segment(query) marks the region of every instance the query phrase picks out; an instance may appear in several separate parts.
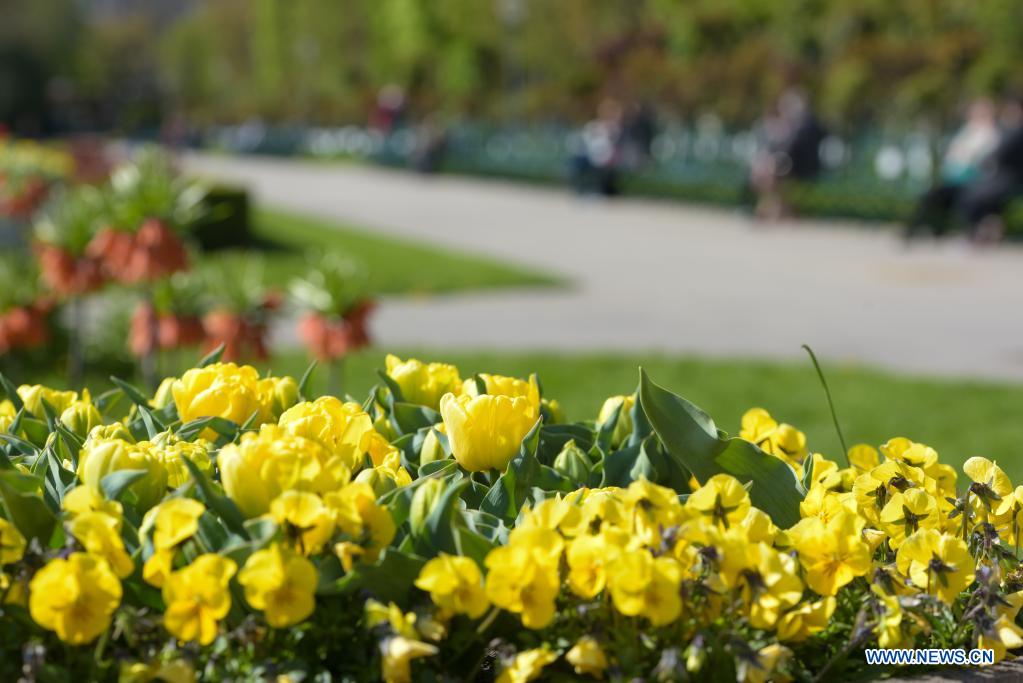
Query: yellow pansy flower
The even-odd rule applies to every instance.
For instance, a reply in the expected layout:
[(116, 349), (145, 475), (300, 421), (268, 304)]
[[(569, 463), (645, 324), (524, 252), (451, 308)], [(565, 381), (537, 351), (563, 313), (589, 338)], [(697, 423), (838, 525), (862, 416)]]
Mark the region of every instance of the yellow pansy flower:
[(334, 515), (317, 494), (292, 490), (283, 493), (272, 501), (269, 514), (284, 531), (285, 535), (298, 551), (304, 555), (312, 555), (318, 553), (334, 532)]
[(630, 550), (620, 554), (608, 568), (608, 584), (615, 607), (619, 612), (628, 616), (644, 616), (655, 626), (661, 626), (672, 622), (680, 615), (682, 606), (679, 588), (682, 577), (681, 567), (675, 559), (668, 557), (653, 558), (647, 550)]
[(204, 505), (197, 500), (179, 497), (166, 499), (156, 507), (147, 512), (142, 524), (140, 533), (147, 531), (151, 526), (155, 528), (152, 539), (154, 547), (158, 550), (172, 549), (192, 537), (198, 530), (198, 523), (199, 519), (205, 511)]
[(806, 518), (787, 532), (793, 541), (804, 569), (806, 582), (811, 589), (823, 596), (835, 595), (840, 588), (859, 576), (865, 575), (871, 568), (871, 553), (869, 547), (862, 537), (863, 521), (850, 514), (840, 514), (825, 523), (818, 518)]
[[(389, 510), (378, 504), (371, 487), (362, 482), (353, 482), (338, 492), (329, 494), (325, 498), (325, 502), (333, 512), (336, 525), (362, 550), (357, 554), (366, 555), (365, 559), (371, 562), (376, 560), (380, 552), (390, 544), (396, 533), (396, 526)], [(347, 553), (353, 552), (348, 548)]]
[(497, 679), (496, 683), (525, 683), (539, 678), (545, 666), (557, 660), (557, 654), (544, 647), (524, 651), (517, 654), (509, 665), (502, 670)]
[(604, 672), (608, 665), (607, 657), (596, 639), (590, 636), (582, 636), (568, 652), (564, 658), (573, 666), (576, 674), (592, 676), (598, 678), (602, 678)]
[(828, 625), (837, 605), (837, 600), (833, 597), (829, 596), (815, 602), (806, 602), (786, 612), (777, 623), (776, 630), (779, 640), (794, 642), (801, 642), (825, 629)]
[(939, 516), (937, 501), (929, 493), (919, 488), (912, 488), (902, 492), (896, 492), (881, 511), (880, 516), (881, 527), (888, 535), (891, 548), (898, 549), (908, 536), (923, 528), (935, 529), (939, 527), (941, 520)]
[(421, 570), (415, 584), (419, 589), (429, 592), (431, 599), (437, 606), (454, 614), (465, 614), (472, 618), (478, 618), (485, 612), (489, 604), (484, 588), (482, 574), (477, 564), (469, 558), (442, 554), (428, 561)]
[(531, 549), (522, 545), (510, 545), (493, 549), (488, 554), (485, 561), (488, 572), (486, 583), (486, 595), (493, 604), (506, 610), (520, 615), (524, 626), (533, 629), (540, 629), (550, 623), (555, 613), (555, 600), (558, 594), (560, 584), (557, 564), (540, 561)]
[(732, 525), (739, 524), (746, 518), (751, 506), (749, 495), (744, 486), (735, 478), (726, 474), (717, 474), (708, 479), (702, 486), (691, 494), (685, 504), (686, 509), (694, 511), (709, 519), (723, 529), (727, 529)]
[(244, 588), (247, 602), (254, 608), (263, 611), (269, 625), (276, 628), (291, 626), (304, 620), (313, 612), (315, 605), (314, 595), (318, 580), (316, 568), (308, 559), (289, 550), (280, 544), (275, 543), (270, 548), (258, 551), (249, 556), (238, 577), (238, 581)]
[(99, 512), (86, 512), (74, 516), (68, 526), (71, 534), (89, 553), (104, 558), (110, 567), (119, 578), (125, 578), (134, 571), (134, 564), (126, 551), (119, 532), (120, 524), (119, 520)]
[(216, 554), (208, 553), (199, 556), (190, 564), (167, 577), (162, 589), (166, 609), (164, 615), (164, 626), (171, 635), (183, 641), (196, 641), (202, 645), (208, 645), (215, 639), (219, 628), (219, 622), (230, 611), (231, 599), (228, 583), (238, 569), (234, 561)]
[(432, 645), (401, 636), (393, 636), (384, 640), (381, 645), (382, 665), (381, 675), (385, 683), (411, 683), (411, 663), (413, 659), (432, 656), (438, 653), (438, 649)]
[(934, 529), (921, 529), (908, 537), (898, 550), (896, 557), (896, 565), (901, 573), (910, 579), (914, 585), (930, 594), (938, 596), (942, 601), (951, 604), (961, 592), (974, 581), (974, 561), (965, 543), (957, 537), (942, 533)]
[(120, 582), (105, 560), (98, 556), (87, 553), (75, 552), (66, 559), (53, 559), (35, 574), (30, 584), (29, 608), (32, 618), (42, 627), (56, 632), (61, 641), (74, 645), (91, 642), (109, 627), (112, 615), (121, 601), (122, 589)]
[(26, 540), (19, 530), (12, 523), (5, 519), (0, 518), (0, 565), (17, 562), (23, 557), (27, 544)]

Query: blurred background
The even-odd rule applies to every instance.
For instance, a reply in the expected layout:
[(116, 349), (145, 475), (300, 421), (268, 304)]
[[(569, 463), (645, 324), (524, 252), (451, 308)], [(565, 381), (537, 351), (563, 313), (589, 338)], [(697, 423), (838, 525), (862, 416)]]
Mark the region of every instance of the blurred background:
[(744, 408), (759, 404), (807, 430), (822, 450), (835, 447), (826, 406), (801, 344), (817, 349), (833, 382), (841, 418), (858, 440), (879, 441), (900, 433), (951, 451), (951, 461), (979, 454), (1012, 460), (1023, 401), (1023, 255), (1016, 241), (1023, 224), (1023, 1), (595, 0), (0, 0), (0, 238), (0, 367), (19, 382), (46, 375), (57, 381), (103, 382), (112, 371), (149, 385), (223, 342), (232, 357), (299, 374), (311, 358), (320, 360), (323, 385), (357, 394), (372, 382), (385, 350), (464, 363), (463, 371), (536, 372), (575, 419), (595, 412), (606, 394), (631, 392), (641, 363), (659, 380), (705, 407), (731, 432)]

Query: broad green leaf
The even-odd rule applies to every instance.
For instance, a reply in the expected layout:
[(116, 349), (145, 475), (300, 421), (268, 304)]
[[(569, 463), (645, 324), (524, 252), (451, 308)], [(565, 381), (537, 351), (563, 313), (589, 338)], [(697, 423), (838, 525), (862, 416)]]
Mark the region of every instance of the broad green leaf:
[(440, 414), (427, 407), (409, 403), (395, 402), (392, 407), (392, 413), (393, 419), (401, 434), (413, 433), (423, 428), (430, 427), (442, 421)]
[(122, 495), (131, 484), (147, 475), (147, 470), (141, 469), (128, 469), (111, 472), (101, 479), (100, 486), (106, 500), (119, 500)]
[(182, 460), (185, 464), (199, 488), (200, 496), (205, 504), (218, 515), (232, 532), (247, 540), (251, 537), (245, 526), (245, 519), (235, 503), (227, 496), (219, 492), (215, 486), (203, 472), (187, 456), (182, 456)]
[(753, 504), (768, 514), (779, 527), (788, 528), (799, 520), (799, 504), (805, 494), (805, 490), (790, 467), (783, 461), (764, 452), (754, 445), (740, 438), (728, 438), (720, 433), (710, 416), (691, 403), (652, 382), (641, 368), (639, 399), (646, 417), (671, 458), (675, 459), (678, 465), (691, 472), (702, 482), (719, 473), (730, 474), (744, 483), (751, 483), (750, 496)]
[(150, 408), (149, 399), (137, 388), (131, 384), (112, 375), (109, 379), (137, 406), (148, 409)]
[(20, 411), (23, 409), (24, 405), (20, 397), (17, 393), (15, 385), (2, 373), (0, 373), (0, 386), (7, 398), (13, 404), (15, 411)]
[(0, 471), (0, 495), (7, 518), (14, 524), (26, 539), (37, 539), (45, 546), (49, 541), (57, 521), (54, 513), (46, 504), (38, 491), (43, 484), (38, 478), (15, 471)]
[(358, 564), (347, 574), (335, 582), (333, 586), (320, 592), (327, 594), (346, 593), (357, 590), (364, 590), (371, 596), (383, 602), (391, 602), (404, 603), (425, 561), (423, 558), (401, 552), (391, 548), (383, 551), (378, 561), (374, 564)]

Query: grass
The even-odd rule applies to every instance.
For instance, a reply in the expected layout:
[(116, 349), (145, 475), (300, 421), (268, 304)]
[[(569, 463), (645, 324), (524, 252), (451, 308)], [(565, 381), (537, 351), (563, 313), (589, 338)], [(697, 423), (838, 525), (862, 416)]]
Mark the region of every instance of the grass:
[[(413, 241), (383, 236), (358, 227), (276, 209), (260, 208), (254, 212), (252, 229), (257, 241), (257, 250), (264, 256), (266, 284), (281, 289), (293, 278), (306, 273), (309, 254), (341, 253), (361, 263), (368, 273), (370, 291), (379, 294), (422, 294), (463, 290), (520, 286), (547, 286), (557, 284), (557, 279), (541, 273), (488, 258), (436, 247)], [(207, 258), (218, 259), (218, 253), (212, 253)]]
[[(810, 362), (780, 363), (738, 360), (713, 360), (663, 355), (432, 352), (424, 350), (398, 350), (399, 355), (456, 363), (465, 378), (480, 371), (522, 376), (538, 372), (546, 396), (560, 401), (570, 420), (593, 419), (607, 395), (633, 392), (638, 382), (638, 366), (644, 366), (653, 380), (704, 408), (726, 432), (737, 433), (741, 414), (749, 407), (762, 406), (778, 419), (795, 425), (807, 433), (811, 449), (835, 458), (841, 452), (823, 393)], [(869, 369), (824, 365), (847, 442), (879, 444), (894, 436), (906, 436), (935, 447), (944, 461), (957, 466), (971, 456), (980, 455), (997, 460), (1017, 483), (1023, 483), (1023, 456), (1019, 452), (1023, 434), (1023, 385), (898, 377)], [(370, 350), (348, 357), (342, 374), (344, 390), (362, 401), (369, 387), (377, 381), (376, 370), (383, 367), (384, 351)], [(303, 353), (282, 353), (261, 369), (272, 367), (277, 374), (301, 375), (308, 363)], [(328, 370), (321, 367), (315, 372), (313, 390), (325, 392)]]

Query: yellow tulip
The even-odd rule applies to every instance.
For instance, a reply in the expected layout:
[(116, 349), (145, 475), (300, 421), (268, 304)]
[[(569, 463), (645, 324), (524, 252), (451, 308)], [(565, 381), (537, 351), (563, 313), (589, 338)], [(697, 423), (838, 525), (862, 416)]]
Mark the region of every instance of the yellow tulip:
[[(242, 426), (253, 414), (265, 417), (258, 387), (259, 377), (258, 371), (250, 366), (239, 366), (233, 363), (216, 363), (205, 367), (190, 369), (170, 387), (180, 420), (185, 423), (204, 417), (221, 417)], [(214, 440), (218, 437), (215, 431), (208, 427), (202, 433), (204, 438)]]
[(344, 403), (336, 398), (325, 396), (310, 402), (299, 403), (284, 412), (279, 419), (279, 425), (285, 432), (318, 442), (354, 473), (361, 468), (365, 451), (367, 434), (374, 431), (372, 420), (359, 404), (352, 402)]
[(93, 428), (102, 424), (102, 417), (98, 409), (89, 401), (78, 400), (73, 402), (59, 414), (59, 421), (75, 434), (84, 438), (90, 433)]
[(618, 410), (618, 417), (613, 430), (611, 440), (612, 447), (618, 447), (632, 434), (634, 427), (631, 412), (635, 405), (636, 399), (634, 395), (620, 395), (607, 398), (600, 409), (597, 420), (598, 429), (611, 419), (612, 415)]
[(122, 589), (120, 582), (105, 560), (89, 553), (75, 552), (66, 559), (53, 559), (35, 574), (30, 584), (29, 608), (32, 618), (42, 627), (56, 632), (61, 641), (74, 645), (91, 642), (110, 626), (112, 616), (121, 601)]
[[(541, 403), (538, 384), (535, 375), (526, 380), (508, 376), (480, 373), (478, 376), (485, 386), (485, 395), (506, 396), (511, 398), (520, 397), (527, 399), (537, 415), (539, 414)], [(462, 394), (472, 397), (480, 396), (475, 377), (464, 380), (462, 387)]]
[(282, 628), (296, 624), (304, 620), (313, 612), (315, 605), (314, 595), (318, 580), (316, 568), (309, 560), (275, 543), (270, 548), (258, 551), (250, 555), (238, 577), (239, 583), (244, 587), (246, 599), (253, 608), (263, 611), (268, 624), (275, 628)]
[(436, 410), (443, 395), (447, 393), (459, 393), (462, 383), (458, 369), (452, 365), (441, 363), (424, 363), (416, 359), (402, 360), (394, 355), (388, 354), (385, 361), (387, 375), (400, 387), (403, 398), (407, 402), (425, 406)]
[(324, 492), (336, 490), (348, 482), (351, 475), (349, 467), (338, 457), (333, 455), (317, 441), (293, 434), (275, 425), (263, 425), (259, 431), (244, 434), (238, 444), (229, 444), (223, 447), (217, 457), (224, 489), (246, 517), (255, 517), (268, 512), (272, 500), (285, 490), (306, 490), (316, 492)]
[(495, 396), (485, 395), (476, 397), (458, 396), (449, 393), (442, 396), (440, 408), (449, 442), (455, 458), (462, 467), (469, 471), (504, 470), (518, 451), (523, 439), (537, 421), (538, 415), (527, 399), (520, 397)]
[(108, 474), (122, 470), (145, 470), (146, 474), (128, 486), (129, 490), (135, 495), (139, 510), (148, 510), (162, 498), (167, 488), (168, 473), (158, 458), (146, 449), (119, 439), (96, 441), (89, 439), (83, 446), (79, 454), (78, 476), (85, 485), (99, 491), (102, 480)]
[(17, 393), (27, 412), (39, 419), (46, 419), (46, 413), (43, 406), (44, 402), (50, 406), (56, 416), (59, 416), (79, 398), (77, 392), (71, 391), (59, 391), (40, 385), (22, 385), (17, 388)]

